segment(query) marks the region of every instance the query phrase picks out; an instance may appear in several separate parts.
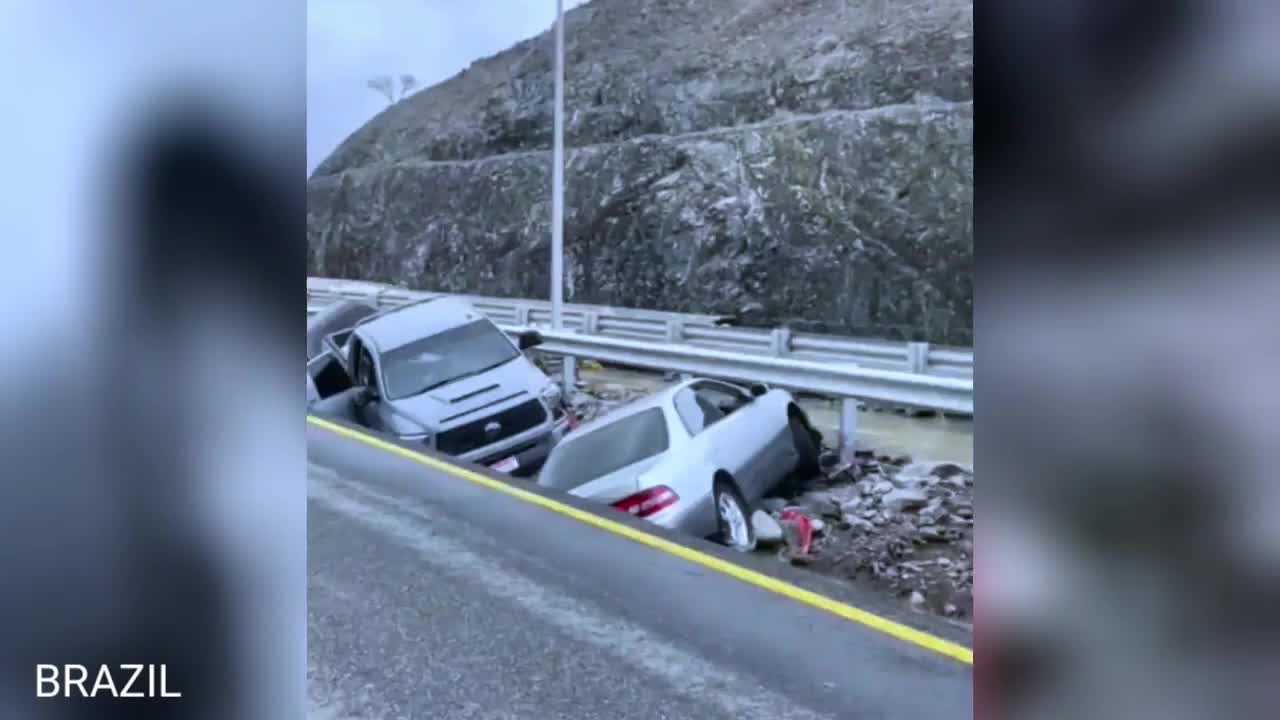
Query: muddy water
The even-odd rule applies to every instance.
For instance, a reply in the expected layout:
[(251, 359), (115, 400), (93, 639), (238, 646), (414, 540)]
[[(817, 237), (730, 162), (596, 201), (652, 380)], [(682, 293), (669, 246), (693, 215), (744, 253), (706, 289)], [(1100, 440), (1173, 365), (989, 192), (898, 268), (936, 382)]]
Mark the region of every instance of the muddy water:
[[(920, 461), (945, 461), (973, 465), (973, 423), (971, 419), (957, 419), (942, 417), (911, 417), (890, 411), (878, 412), (867, 410), (858, 413), (858, 445), (888, 454), (907, 454)], [(584, 368), (580, 376), (590, 389), (613, 385), (641, 391), (653, 391), (667, 384), (660, 375), (614, 369), (595, 370)], [(834, 445), (837, 441), (840, 407), (839, 402), (806, 398), (800, 402), (829, 444)]]
[[(892, 412), (861, 411), (858, 415), (858, 446), (870, 448), (889, 454), (906, 454), (919, 461), (944, 461), (972, 465), (973, 449), (973, 419), (955, 419), (942, 416), (930, 417), (912, 417)], [(831, 444), (836, 443), (840, 408), (837, 402), (805, 399), (800, 403)]]

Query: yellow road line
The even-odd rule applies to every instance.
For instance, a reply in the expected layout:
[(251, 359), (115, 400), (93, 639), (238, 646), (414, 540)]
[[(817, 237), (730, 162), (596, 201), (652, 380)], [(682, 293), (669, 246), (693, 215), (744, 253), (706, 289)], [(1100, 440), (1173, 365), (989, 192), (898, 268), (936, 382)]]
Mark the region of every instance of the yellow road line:
[(799, 587), (770, 576), (543, 496), (375, 437), (313, 416), (307, 415), (307, 422), (312, 425), (429, 467), (436, 470), (504, 494), (666, 553), (878, 631), (895, 638), (970, 665), (974, 664), (972, 649), (882, 617), (831, 598)]

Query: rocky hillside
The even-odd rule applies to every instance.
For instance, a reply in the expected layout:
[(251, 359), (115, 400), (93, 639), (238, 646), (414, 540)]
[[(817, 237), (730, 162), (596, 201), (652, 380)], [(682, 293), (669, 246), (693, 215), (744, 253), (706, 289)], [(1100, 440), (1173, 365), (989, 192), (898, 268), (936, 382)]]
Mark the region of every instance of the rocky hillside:
[[(972, 338), (972, 4), (953, 0), (595, 0), (567, 14), (566, 298), (573, 301), (731, 314), (751, 306), (755, 320), (843, 332), (969, 344)], [(308, 184), (309, 274), (401, 282), (411, 287), (545, 298), (548, 291), (553, 35), (544, 32), (388, 109), (351, 136), (316, 171)]]

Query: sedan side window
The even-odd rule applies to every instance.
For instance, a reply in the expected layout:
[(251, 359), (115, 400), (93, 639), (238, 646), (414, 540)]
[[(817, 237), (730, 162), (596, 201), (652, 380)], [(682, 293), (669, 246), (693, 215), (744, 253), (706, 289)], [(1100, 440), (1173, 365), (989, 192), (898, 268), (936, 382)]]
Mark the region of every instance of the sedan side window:
[(716, 422), (725, 417), (725, 413), (701, 394), (689, 388), (684, 388), (677, 393), (674, 399), (674, 405), (682, 421), (690, 435), (697, 435)]
[(719, 410), (722, 416), (728, 414), (749, 403), (751, 399), (746, 394), (739, 391), (732, 386), (715, 383), (700, 383), (692, 387), (700, 402), (707, 404)]

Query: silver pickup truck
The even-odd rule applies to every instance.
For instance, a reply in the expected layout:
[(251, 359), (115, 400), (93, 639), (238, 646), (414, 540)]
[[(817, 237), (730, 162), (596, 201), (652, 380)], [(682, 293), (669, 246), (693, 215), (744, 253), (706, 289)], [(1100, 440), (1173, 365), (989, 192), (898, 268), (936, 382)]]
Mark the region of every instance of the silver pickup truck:
[(338, 417), (436, 451), (519, 476), (535, 473), (568, 428), (568, 418), (559, 387), (527, 359), (522, 352), (542, 342), (536, 331), (524, 332), (515, 343), (500, 328), (464, 301), (449, 297), (437, 297), (382, 311), (361, 303), (345, 302), (326, 308), (308, 322), (308, 413)]

